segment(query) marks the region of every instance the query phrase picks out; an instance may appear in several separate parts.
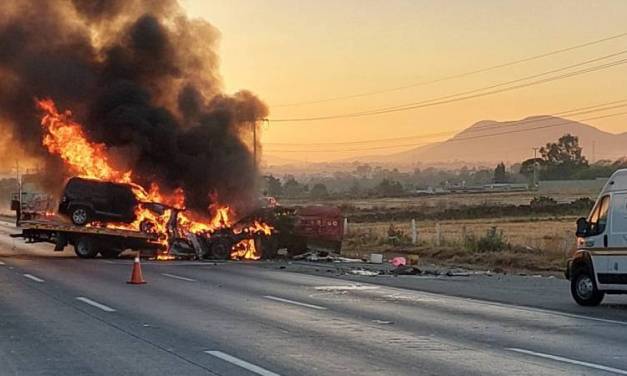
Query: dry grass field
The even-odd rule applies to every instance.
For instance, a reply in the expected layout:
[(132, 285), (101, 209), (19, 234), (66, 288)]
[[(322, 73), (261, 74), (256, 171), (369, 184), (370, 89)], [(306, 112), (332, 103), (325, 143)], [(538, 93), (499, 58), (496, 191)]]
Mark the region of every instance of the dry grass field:
[[(417, 197), (354, 199), (311, 201), (307, 200), (281, 200), (282, 205), (302, 205), (323, 204), (343, 207), (349, 221), (349, 230), (343, 245), (343, 254), (352, 257), (367, 257), (370, 253), (381, 252), (388, 257), (407, 254), (417, 255), (422, 262), (464, 267), (518, 272), (522, 271), (559, 273), (563, 270), (567, 258), (575, 250), (575, 223), (577, 216), (570, 215), (498, 218), (485, 218), (442, 220), (424, 220), (416, 222), (418, 240), (416, 244), (411, 243), (411, 220), (383, 221), (375, 219), (371, 222), (350, 223), (351, 214), (364, 211), (388, 213), (400, 210), (432, 208), (438, 211), (477, 206), (528, 205), (533, 198), (539, 196), (539, 192), (500, 192), (496, 193), (472, 193), (422, 196)], [(560, 203), (568, 203), (583, 197), (595, 198), (597, 192), (554, 191), (541, 193)], [(481, 241), (493, 241), (487, 234), (495, 228), (500, 244), (498, 249), (483, 250)], [(399, 233), (398, 237), (391, 239), (387, 233), (391, 223)]]
[[(440, 195), (428, 195), (412, 197), (386, 198), (340, 199), (319, 200), (303, 199), (280, 199), (281, 205), (288, 206), (323, 205), (344, 206), (349, 205), (357, 209), (395, 208), (434, 207), (445, 209), (456, 208), (463, 206), (492, 205), (521, 205), (528, 204), (535, 197), (539, 196), (539, 193), (530, 191), (524, 192), (506, 192), (484, 193), (464, 193)], [(548, 196), (561, 203), (570, 202), (582, 197), (589, 197), (595, 199), (597, 192), (578, 193), (566, 192), (548, 192), (542, 195)]]
[[(566, 260), (575, 248), (574, 222), (576, 217), (562, 217), (558, 218), (523, 218), (483, 219), (438, 221), (422, 221), (416, 222), (418, 237), (417, 245), (411, 244), (411, 222), (393, 223), (394, 227), (401, 235), (397, 238), (390, 238), (388, 234), (390, 223), (349, 223), (349, 230), (343, 245), (343, 254), (352, 257), (365, 257), (374, 252), (381, 252), (390, 257), (395, 255), (408, 254), (418, 255), (423, 262), (432, 262), (456, 266), (507, 271), (536, 271), (559, 272), (563, 269)], [(468, 246), (468, 240), (484, 237), (494, 226), (507, 245), (503, 249), (496, 251), (477, 251)], [(437, 230), (438, 225), (440, 235), (438, 241)]]

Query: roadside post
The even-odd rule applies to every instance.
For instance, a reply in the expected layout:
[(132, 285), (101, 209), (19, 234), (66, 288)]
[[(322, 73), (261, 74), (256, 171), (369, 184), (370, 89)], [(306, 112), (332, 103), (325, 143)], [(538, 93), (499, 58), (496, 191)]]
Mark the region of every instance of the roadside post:
[(412, 243), (414, 246), (417, 242), (417, 238), (416, 223), (415, 219), (412, 219), (411, 222), (412, 241)]
[(441, 246), (441, 233), (440, 222), (436, 223), (436, 228), (435, 226), (436, 234), (436, 246)]

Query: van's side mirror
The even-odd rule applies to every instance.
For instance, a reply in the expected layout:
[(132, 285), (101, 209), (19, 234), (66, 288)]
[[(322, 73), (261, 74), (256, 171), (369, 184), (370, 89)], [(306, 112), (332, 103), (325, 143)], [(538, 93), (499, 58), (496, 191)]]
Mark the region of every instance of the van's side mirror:
[(584, 237), (588, 235), (589, 226), (587, 221), (586, 218), (581, 217), (577, 220), (576, 225), (577, 223), (576, 236), (579, 237)]

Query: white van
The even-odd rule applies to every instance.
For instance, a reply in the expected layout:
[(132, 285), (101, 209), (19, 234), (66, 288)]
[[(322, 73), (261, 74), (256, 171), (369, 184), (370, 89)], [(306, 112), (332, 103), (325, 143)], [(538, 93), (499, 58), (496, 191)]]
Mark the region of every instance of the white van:
[(600, 304), (606, 294), (622, 294), (627, 293), (627, 168), (615, 171), (603, 188), (588, 218), (580, 218), (577, 222), (577, 251), (567, 263), (566, 277), (571, 281), (571, 293), (574, 299), (578, 304), (586, 306), (595, 306)]

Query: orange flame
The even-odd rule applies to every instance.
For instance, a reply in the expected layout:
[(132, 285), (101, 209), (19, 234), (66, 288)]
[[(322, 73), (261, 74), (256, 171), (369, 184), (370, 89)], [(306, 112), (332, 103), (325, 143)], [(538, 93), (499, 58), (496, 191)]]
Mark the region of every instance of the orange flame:
[(261, 258), (255, 244), (255, 239), (246, 239), (241, 241), (234, 246), (230, 255), (231, 259), (238, 260), (243, 260), (241, 259), (250, 260), (258, 260)]
[[(37, 100), (37, 106), (43, 113), (41, 124), (44, 130), (43, 144), (51, 153), (59, 156), (73, 174), (84, 178), (130, 184), (138, 202), (135, 212), (136, 218), (132, 223), (92, 223), (88, 226), (103, 226), (109, 228), (143, 231), (157, 235), (157, 242), (166, 248), (168, 244), (168, 223), (173, 213), (172, 209), (166, 209), (161, 216), (146, 208), (142, 203), (157, 202), (179, 210), (177, 218), (179, 231), (195, 233), (210, 233), (223, 228), (231, 228), (233, 224), (234, 212), (229, 206), (215, 205), (208, 209), (215, 214), (209, 218), (201, 219), (193, 213), (183, 213), (185, 206), (185, 194), (182, 188), (175, 189), (172, 194), (164, 195), (156, 183), (152, 183), (148, 191), (132, 181), (132, 171), (122, 172), (113, 167), (109, 161), (105, 145), (89, 141), (80, 124), (74, 121), (70, 111), (60, 113), (52, 99)], [(260, 259), (260, 254), (253, 239), (245, 239), (234, 246), (231, 255), (232, 259)], [(252, 225), (233, 231), (237, 234), (244, 233), (268, 235), (272, 234), (272, 227), (255, 220)], [(161, 253), (157, 256), (158, 260), (171, 259), (169, 255)], [(212, 201), (217, 202), (214, 194)]]
[(44, 113), (41, 124), (45, 131), (43, 142), (49, 152), (60, 156), (75, 174), (84, 177), (126, 183), (130, 182), (131, 171), (122, 173), (112, 168), (108, 161), (104, 145), (89, 142), (79, 124), (71, 120), (71, 112), (67, 111), (63, 114), (59, 113), (53, 101), (48, 98), (37, 102), (38, 106)]

